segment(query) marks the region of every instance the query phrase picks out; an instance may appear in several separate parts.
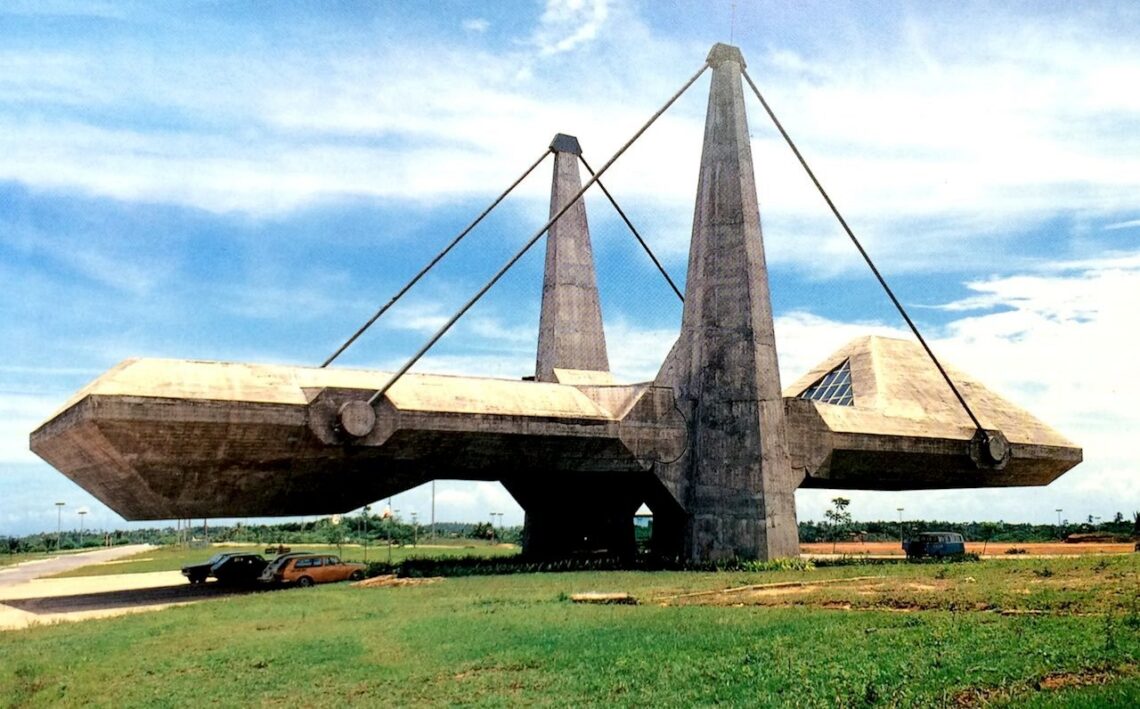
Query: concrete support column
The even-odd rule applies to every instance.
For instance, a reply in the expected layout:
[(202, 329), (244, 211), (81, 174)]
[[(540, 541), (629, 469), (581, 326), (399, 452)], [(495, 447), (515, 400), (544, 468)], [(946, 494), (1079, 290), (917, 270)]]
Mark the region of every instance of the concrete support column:
[(695, 560), (716, 560), (734, 557), (765, 559), (799, 554), (794, 500), (795, 481), (790, 468), (767, 275), (741, 77), (744, 60), (737, 48), (716, 44), (709, 57), (712, 74), (690, 252), (681, 335), (657, 382), (674, 386), (691, 425), (690, 448), (675, 471), (664, 471), (663, 481), (674, 490), (689, 516), (685, 535), (686, 555)]
[(598, 556), (629, 559), (636, 555), (633, 517), (641, 503), (640, 496), (634, 491), (643, 485), (634, 485), (632, 481), (601, 480), (601, 476), (578, 476), (551, 481), (531, 476), (527, 479), (504, 480), (503, 484), (526, 511), (522, 543), (524, 556), (534, 559), (561, 559), (575, 557)]

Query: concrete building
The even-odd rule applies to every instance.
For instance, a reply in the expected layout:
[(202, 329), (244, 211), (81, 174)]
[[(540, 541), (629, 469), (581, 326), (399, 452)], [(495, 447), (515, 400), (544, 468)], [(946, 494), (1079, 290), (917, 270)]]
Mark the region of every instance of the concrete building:
[[(538, 556), (633, 552), (633, 516), (644, 502), (654, 511), (654, 547), (660, 553), (700, 560), (786, 557), (798, 553), (794, 491), (798, 486), (898, 490), (1047, 484), (1081, 461), (1081, 448), (952, 367), (950, 373), (983, 428), (976, 427), (923, 350), (911, 342), (871, 337), (853, 341), (783, 391), (780, 385), (767, 274), (741, 79), (745, 61), (736, 48), (717, 44), (707, 59), (712, 72), (680, 336), (653, 382), (617, 384), (610, 375), (584, 203), (575, 204), (555, 223), (548, 236), (535, 376), (524, 381), (405, 373), (373, 405), (368, 402), (391, 378), (386, 372), (176, 360), (127, 360), (88, 385), (31, 435), (32, 450), (127, 519), (326, 514), (344, 512), (433, 479), (500, 480), (526, 511), (525, 552)], [(551, 215), (580, 190), (576, 139), (556, 136)]]

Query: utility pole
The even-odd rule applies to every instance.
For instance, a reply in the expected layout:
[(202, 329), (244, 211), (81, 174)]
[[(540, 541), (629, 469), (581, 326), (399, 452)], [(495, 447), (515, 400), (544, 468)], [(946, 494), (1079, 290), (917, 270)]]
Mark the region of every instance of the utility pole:
[(61, 549), (61, 522), (62, 508), (67, 504), (64, 502), (56, 502), (57, 510), (57, 553), (59, 553)]
[(387, 528), (387, 548), (388, 546), (387, 561), (390, 566), (392, 560), (392, 526), (394, 522), (394, 514), (392, 506), (392, 497), (389, 497), (387, 509), (388, 517), (386, 528)]
[(363, 548), (364, 560), (367, 564), (368, 556), (368, 538), (367, 534), (369, 525), (368, 518), (368, 514), (371, 508), (369, 505), (365, 505), (362, 510), (361, 525), (361, 532)]

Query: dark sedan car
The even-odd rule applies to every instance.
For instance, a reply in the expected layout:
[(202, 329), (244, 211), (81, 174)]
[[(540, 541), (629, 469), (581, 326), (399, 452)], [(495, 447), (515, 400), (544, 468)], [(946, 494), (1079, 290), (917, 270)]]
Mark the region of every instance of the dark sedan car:
[(182, 573), (193, 584), (203, 583), (210, 577), (217, 579), (220, 583), (235, 584), (253, 583), (268, 563), (260, 554), (240, 553), (218, 553), (203, 563), (186, 566), (182, 568)]

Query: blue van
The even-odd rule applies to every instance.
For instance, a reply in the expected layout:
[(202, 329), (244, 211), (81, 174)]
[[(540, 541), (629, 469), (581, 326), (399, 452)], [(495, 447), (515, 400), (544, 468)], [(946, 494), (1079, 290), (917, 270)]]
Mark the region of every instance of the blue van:
[(913, 538), (903, 542), (902, 546), (908, 558), (920, 558), (925, 556), (934, 557), (944, 557), (965, 554), (965, 543), (961, 534), (950, 532), (925, 532), (917, 535)]

